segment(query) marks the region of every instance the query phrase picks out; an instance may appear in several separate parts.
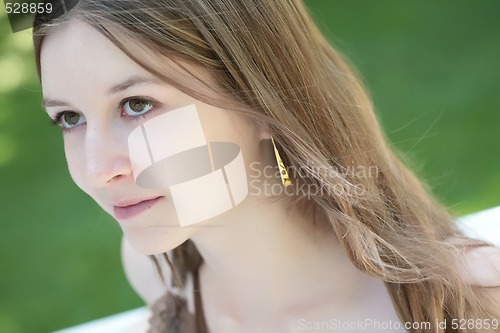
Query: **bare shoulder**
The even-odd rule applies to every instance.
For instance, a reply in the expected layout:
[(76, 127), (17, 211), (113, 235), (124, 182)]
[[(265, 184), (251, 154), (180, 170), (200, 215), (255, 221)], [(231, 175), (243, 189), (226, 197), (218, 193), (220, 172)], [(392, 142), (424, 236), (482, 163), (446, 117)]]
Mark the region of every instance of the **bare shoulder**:
[(489, 300), (492, 307), (491, 309), (500, 319), (500, 248), (492, 246), (486, 246), (468, 250), (464, 255), (463, 260), (463, 268), (462, 272), (466, 280), (473, 286), (475, 290)]
[(500, 248), (492, 246), (485, 246), (467, 250), (464, 254), (462, 263), (461, 264), (463, 275), (469, 283), (475, 286), (488, 287), (500, 287)]

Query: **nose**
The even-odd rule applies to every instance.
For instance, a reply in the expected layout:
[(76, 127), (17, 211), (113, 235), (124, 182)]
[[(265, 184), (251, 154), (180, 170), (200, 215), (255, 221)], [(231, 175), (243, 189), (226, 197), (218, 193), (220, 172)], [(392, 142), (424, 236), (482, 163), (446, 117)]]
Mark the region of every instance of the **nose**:
[(85, 139), (86, 175), (86, 179), (89, 185), (95, 188), (105, 187), (113, 183), (126, 181), (132, 179), (132, 169), (128, 153), (127, 136), (119, 130), (108, 127), (93, 127), (87, 126), (87, 131)]

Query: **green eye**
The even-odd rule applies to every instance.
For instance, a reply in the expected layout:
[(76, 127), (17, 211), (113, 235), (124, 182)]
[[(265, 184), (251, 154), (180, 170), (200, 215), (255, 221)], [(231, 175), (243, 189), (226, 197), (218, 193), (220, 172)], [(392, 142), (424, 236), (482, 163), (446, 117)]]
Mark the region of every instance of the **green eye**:
[(154, 107), (154, 103), (150, 102), (146, 100), (137, 98), (132, 98), (134, 99), (130, 99), (124, 103), (124, 107), (125, 113), (126, 113), (131, 116), (136, 116), (142, 114), (143, 114), (149, 111)]

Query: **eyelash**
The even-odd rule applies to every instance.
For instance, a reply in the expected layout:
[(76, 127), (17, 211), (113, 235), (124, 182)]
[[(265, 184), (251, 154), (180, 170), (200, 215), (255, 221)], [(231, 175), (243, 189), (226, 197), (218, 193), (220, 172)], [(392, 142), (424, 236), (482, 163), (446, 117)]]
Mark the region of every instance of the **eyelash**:
[[(127, 121), (136, 121), (145, 118), (145, 116), (156, 109), (161, 104), (157, 101), (152, 99), (139, 96), (129, 97), (124, 99), (118, 104), (121, 114), (124, 114), (123, 108), (128, 101), (135, 100), (139, 100), (147, 103), (152, 104), (152, 108), (145, 113), (135, 116), (131, 116), (127, 114), (123, 115)], [(78, 113), (73, 111), (69, 111), (65, 110), (67, 111), (62, 111), (57, 113), (54, 117), (50, 119), (50, 123), (58, 126), (62, 128), (63, 132), (69, 132), (74, 129), (80, 126), (80, 125), (68, 128), (64, 127), (61, 119), (66, 112)]]

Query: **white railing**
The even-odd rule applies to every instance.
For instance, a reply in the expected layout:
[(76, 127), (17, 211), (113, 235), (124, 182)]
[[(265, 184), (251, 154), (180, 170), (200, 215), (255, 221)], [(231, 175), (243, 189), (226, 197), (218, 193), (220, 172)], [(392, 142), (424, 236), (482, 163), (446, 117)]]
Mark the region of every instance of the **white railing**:
[(65, 329), (54, 332), (52, 333), (147, 333), (148, 321), (150, 314), (148, 307), (141, 307), (136, 309), (131, 310), (110, 316)]
[[(146, 333), (147, 331), (150, 312), (146, 306), (135, 309), (100, 319), (89, 322), (73, 327), (58, 331), (52, 333)], [(488, 241), (500, 247), (500, 206), (458, 218), (457, 223), (461, 230), (468, 235), (474, 238)]]

